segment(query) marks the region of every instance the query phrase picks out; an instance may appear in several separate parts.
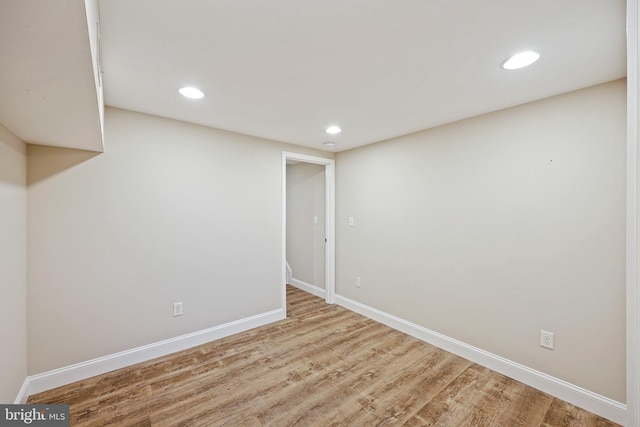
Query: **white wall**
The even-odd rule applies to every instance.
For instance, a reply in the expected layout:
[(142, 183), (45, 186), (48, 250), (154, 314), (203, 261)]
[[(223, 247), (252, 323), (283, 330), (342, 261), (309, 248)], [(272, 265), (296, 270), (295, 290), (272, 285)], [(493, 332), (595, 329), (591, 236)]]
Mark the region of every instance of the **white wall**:
[[(337, 154), (337, 293), (341, 295), (621, 402), (625, 399), (625, 81), (617, 81)], [(539, 347), (539, 329), (555, 332), (556, 348), (552, 351)], [(353, 287), (356, 275), (362, 277), (362, 288)], [(347, 227), (347, 216), (355, 216), (355, 227)]]
[[(325, 289), (325, 166), (321, 165), (301, 162), (287, 166), (287, 258), (293, 273), (293, 278), (323, 289)], [(317, 217), (317, 223), (314, 223), (314, 217)]]
[(27, 167), (26, 145), (0, 123), (0, 302), (0, 364), (0, 403), (13, 403), (27, 374), (26, 288), (27, 284), (26, 260), (27, 256), (26, 242), (27, 236), (26, 220), (27, 202), (27, 191), (26, 187)]
[[(107, 108), (105, 122), (105, 154), (29, 145), (28, 201), (29, 323), (29, 374), (34, 374), (281, 308), (281, 188), (282, 150), (323, 156), (320, 152), (147, 115)], [(172, 318), (172, 303), (180, 301), (184, 303), (184, 316)]]

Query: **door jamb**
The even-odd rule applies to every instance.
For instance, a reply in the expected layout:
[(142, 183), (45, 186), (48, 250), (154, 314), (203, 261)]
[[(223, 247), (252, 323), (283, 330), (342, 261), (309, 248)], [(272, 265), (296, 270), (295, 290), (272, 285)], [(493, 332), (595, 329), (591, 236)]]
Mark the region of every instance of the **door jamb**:
[(638, 149), (640, 137), (638, 128), (639, 106), (639, 90), (640, 64), (639, 55), (640, 45), (638, 0), (627, 0), (627, 183), (627, 215), (626, 232), (627, 236), (626, 255), (626, 309), (627, 313), (626, 332), (627, 359), (626, 368), (627, 391), (626, 389), (627, 426), (640, 426), (640, 286), (638, 266), (639, 257), (638, 224), (639, 179), (638, 170)]
[(335, 160), (326, 158), (283, 151), (282, 156), (282, 253), (281, 278), (282, 284), (282, 307), (286, 312), (286, 198), (287, 194), (286, 187), (286, 168), (287, 160), (324, 165), (325, 167), (325, 235), (326, 239), (325, 250), (325, 299), (328, 304), (335, 304)]

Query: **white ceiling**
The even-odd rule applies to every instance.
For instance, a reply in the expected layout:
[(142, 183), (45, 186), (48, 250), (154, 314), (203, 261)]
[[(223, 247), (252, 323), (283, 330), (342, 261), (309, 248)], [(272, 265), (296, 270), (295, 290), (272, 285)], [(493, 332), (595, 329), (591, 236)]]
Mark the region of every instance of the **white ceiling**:
[[(168, 117), (218, 128), (321, 149), (324, 141), (333, 140), (340, 151), (626, 76), (625, 0), (328, 0), (316, 1), (282, 0), (267, 1), (247, 0), (99, 0), (102, 41), (103, 84), (106, 105)], [(83, 37), (63, 38), (77, 26), (77, 14), (58, 10), (62, 5), (83, 9), (84, 0), (0, 0), (0, 121), (25, 141), (57, 145), (47, 136), (53, 128), (63, 140), (65, 136), (56, 120), (67, 118), (62, 130), (72, 132), (83, 126), (82, 110), (96, 106), (64, 88), (90, 78), (87, 58), (88, 45), (74, 44)], [(538, 49), (542, 59), (525, 70), (503, 71), (499, 64), (510, 54), (526, 49)], [(176, 90), (183, 85), (197, 85), (207, 96), (197, 101), (182, 98)], [(57, 97), (56, 112), (34, 109), (35, 89), (38, 99)], [(323, 130), (332, 123), (344, 128), (338, 136), (328, 136)], [(30, 75), (32, 84), (20, 80), (20, 75)], [(23, 10), (16, 20), (14, 8)]]

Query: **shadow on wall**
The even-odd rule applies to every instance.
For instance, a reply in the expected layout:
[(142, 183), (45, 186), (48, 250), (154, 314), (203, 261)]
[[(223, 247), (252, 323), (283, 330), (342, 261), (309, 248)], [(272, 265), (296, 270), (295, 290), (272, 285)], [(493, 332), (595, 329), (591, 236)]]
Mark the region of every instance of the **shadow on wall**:
[(29, 160), (37, 160), (38, 157), (47, 156), (48, 162), (40, 162), (39, 168), (28, 168), (27, 173), (27, 181), (28, 185), (32, 185), (80, 164), (91, 159), (103, 153), (76, 149), (36, 145), (28, 145), (27, 152)]
[[(0, 156), (8, 158), (20, 157), (25, 155), (25, 145), (15, 137), (13, 139), (8, 135), (8, 131), (4, 132), (1, 123), (0, 126)], [(0, 168), (0, 183), (10, 184), (16, 186), (23, 186), (24, 184), (21, 180), (21, 175), (18, 171), (19, 166), (15, 166), (12, 164), (5, 164), (4, 162)]]

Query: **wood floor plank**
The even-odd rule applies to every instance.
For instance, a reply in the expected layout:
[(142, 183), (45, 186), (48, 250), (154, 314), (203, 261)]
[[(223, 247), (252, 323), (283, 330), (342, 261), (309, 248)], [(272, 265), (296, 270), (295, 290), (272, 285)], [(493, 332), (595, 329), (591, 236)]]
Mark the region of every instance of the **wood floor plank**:
[[(363, 387), (379, 379), (379, 372), (376, 376), (370, 367), (376, 366), (376, 360), (379, 356), (379, 351), (372, 351), (370, 349), (353, 355), (355, 357), (334, 359), (325, 363), (326, 368), (322, 375), (316, 375), (298, 386), (299, 390), (294, 390), (283, 396), (275, 406), (269, 409), (270, 413), (278, 415), (277, 421), (283, 425), (292, 425), (298, 422), (299, 414), (312, 414), (315, 409), (321, 409), (323, 413), (330, 412), (335, 409), (326, 406), (325, 402), (333, 400), (340, 391), (352, 389), (359, 383)], [(392, 340), (385, 340), (385, 337), (380, 337), (376, 341), (389, 347), (387, 351), (397, 348), (397, 343)], [(281, 410), (286, 408), (296, 409), (287, 411)], [(268, 419), (274, 419), (274, 415), (270, 415)], [(361, 348), (364, 346), (357, 346), (353, 348)], [(303, 391), (301, 386), (305, 386)]]
[(610, 421), (596, 415), (580, 409), (568, 403), (556, 398), (554, 398), (550, 408), (545, 417), (543, 425), (545, 427), (561, 426), (574, 427), (607, 427), (611, 426)]
[(72, 426), (246, 426), (374, 426), (378, 425), (435, 426), (584, 426), (611, 427), (615, 424), (545, 394), (539, 391), (338, 306), (325, 304), (323, 300), (292, 287), (287, 287), (288, 317), (284, 320), (180, 352), (35, 395), (29, 398), (29, 403), (69, 403)]

